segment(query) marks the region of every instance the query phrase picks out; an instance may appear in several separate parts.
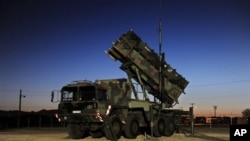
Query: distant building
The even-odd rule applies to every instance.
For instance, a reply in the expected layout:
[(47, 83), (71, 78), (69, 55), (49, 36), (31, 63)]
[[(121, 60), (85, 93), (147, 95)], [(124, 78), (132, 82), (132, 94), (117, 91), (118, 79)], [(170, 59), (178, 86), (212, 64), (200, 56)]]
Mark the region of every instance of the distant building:
[(237, 120), (237, 124), (250, 124), (250, 117), (247, 118), (243, 117), (238, 117)]
[(206, 117), (204, 116), (199, 116), (201, 117), (196, 117), (194, 122), (196, 123), (194, 124), (206, 124)]

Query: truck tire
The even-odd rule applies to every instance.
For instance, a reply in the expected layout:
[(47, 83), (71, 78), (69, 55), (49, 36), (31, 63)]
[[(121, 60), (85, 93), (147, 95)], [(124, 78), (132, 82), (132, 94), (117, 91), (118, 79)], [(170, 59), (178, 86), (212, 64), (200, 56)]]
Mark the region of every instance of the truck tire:
[(136, 118), (134, 117), (129, 117), (125, 125), (124, 129), (124, 133), (126, 138), (133, 139), (137, 137), (139, 130), (139, 124)]
[(85, 132), (80, 129), (80, 125), (73, 123), (69, 123), (68, 126), (68, 132), (69, 136), (73, 139), (79, 139), (84, 137), (85, 133)]
[[(108, 120), (108, 123), (111, 125), (106, 125), (105, 129), (104, 127), (104, 132), (106, 137), (108, 140), (112, 140), (112, 133), (118, 140), (121, 136), (122, 132), (122, 124), (119, 118), (115, 116), (111, 116)], [(111, 128), (113, 129), (110, 129)]]
[(175, 131), (175, 123), (173, 119), (171, 118), (166, 118), (165, 123), (165, 128), (166, 126), (165, 130), (165, 134), (164, 132), (165, 136), (169, 137), (173, 135)]
[(155, 125), (153, 129), (154, 136), (157, 137), (161, 137), (159, 136), (164, 135), (165, 129), (165, 120), (162, 118), (157, 118), (155, 121)]
[(102, 130), (98, 130), (96, 131), (89, 131), (90, 136), (94, 138), (101, 138), (104, 134)]

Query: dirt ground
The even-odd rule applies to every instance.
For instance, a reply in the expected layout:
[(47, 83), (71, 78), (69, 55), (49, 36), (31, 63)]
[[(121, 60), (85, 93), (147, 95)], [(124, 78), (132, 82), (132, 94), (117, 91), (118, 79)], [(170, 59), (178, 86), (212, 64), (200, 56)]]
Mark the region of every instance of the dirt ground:
[[(21, 129), (14, 129), (0, 130), (0, 141), (60, 141), (76, 141), (78, 140), (70, 139), (67, 133), (67, 129), (63, 128), (23, 128)], [(193, 137), (189, 131), (191, 130), (189, 129), (185, 129), (180, 133), (176, 133), (172, 136), (171, 137), (151, 138), (146, 138), (143, 134), (138, 136), (137, 139), (133, 139), (134, 141), (153, 140), (166, 141), (164, 140), (171, 141), (223, 141), (229, 141), (229, 128), (219, 128), (199, 127), (195, 127), (195, 131)], [(99, 138), (93, 138), (89, 136), (79, 140), (97, 141), (102, 140), (106, 140), (106, 138), (105, 137)], [(124, 141), (130, 140), (123, 137), (118, 141)]]

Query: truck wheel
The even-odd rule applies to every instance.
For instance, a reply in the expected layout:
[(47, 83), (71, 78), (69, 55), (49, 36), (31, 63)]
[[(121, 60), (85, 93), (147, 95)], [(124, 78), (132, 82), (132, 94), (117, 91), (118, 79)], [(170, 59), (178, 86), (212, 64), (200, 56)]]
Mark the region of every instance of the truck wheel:
[(68, 126), (68, 132), (69, 136), (73, 139), (78, 139), (83, 138), (83, 137), (85, 133), (85, 132), (80, 129), (80, 125), (72, 123), (69, 123)]
[(175, 130), (175, 123), (173, 119), (171, 118), (167, 118), (165, 122), (165, 127), (166, 125), (165, 132), (164, 134), (166, 134), (164, 135), (168, 137), (173, 135)]
[(137, 137), (139, 129), (139, 124), (137, 120), (133, 117), (129, 117), (125, 125), (124, 130), (124, 131), (126, 138), (133, 139)]
[(102, 130), (99, 130), (95, 131), (89, 131), (89, 133), (91, 136), (91, 137), (95, 138), (99, 138), (103, 136), (104, 134)]
[(112, 133), (118, 140), (121, 136), (122, 132), (122, 124), (119, 118), (115, 116), (111, 116), (108, 120), (110, 121), (108, 121), (110, 125), (106, 125), (106, 127), (104, 129), (105, 135), (108, 140), (111, 140), (112, 138)]
[(159, 136), (164, 135), (165, 129), (165, 122), (163, 118), (159, 118), (155, 120), (155, 125), (153, 129), (153, 132), (155, 137), (161, 137)]

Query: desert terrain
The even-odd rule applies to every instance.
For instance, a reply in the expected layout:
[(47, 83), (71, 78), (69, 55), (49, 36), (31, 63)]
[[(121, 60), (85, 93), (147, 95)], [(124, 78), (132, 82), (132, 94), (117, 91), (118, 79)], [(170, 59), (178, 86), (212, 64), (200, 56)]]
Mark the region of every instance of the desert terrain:
[[(67, 133), (67, 129), (65, 128), (23, 128), (19, 129), (10, 129), (0, 130), (0, 140), (3, 141), (75, 141), (77, 140), (71, 139), (70, 139)], [(195, 126), (194, 135), (192, 135), (189, 128), (183, 128), (183, 129), (180, 133), (176, 133), (172, 136), (171, 137), (149, 138), (149, 136), (145, 136), (144, 134), (139, 135), (136, 139), (127, 139), (122, 136), (119, 140), (119, 141), (132, 140), (136, 141), (151, 140), (157, 140), (161, 141), (165, 140), (170, 141), (219, 141), (229, 141), (229, 128), (227, 127), (216, 127), (212, 128), (208, 127), (196, 127)], [(100, 138), (92, 138), (91, 136), (88, 136), (80, 140), (96, 141), (101, 140), (108, 140), (104, 137)]]

